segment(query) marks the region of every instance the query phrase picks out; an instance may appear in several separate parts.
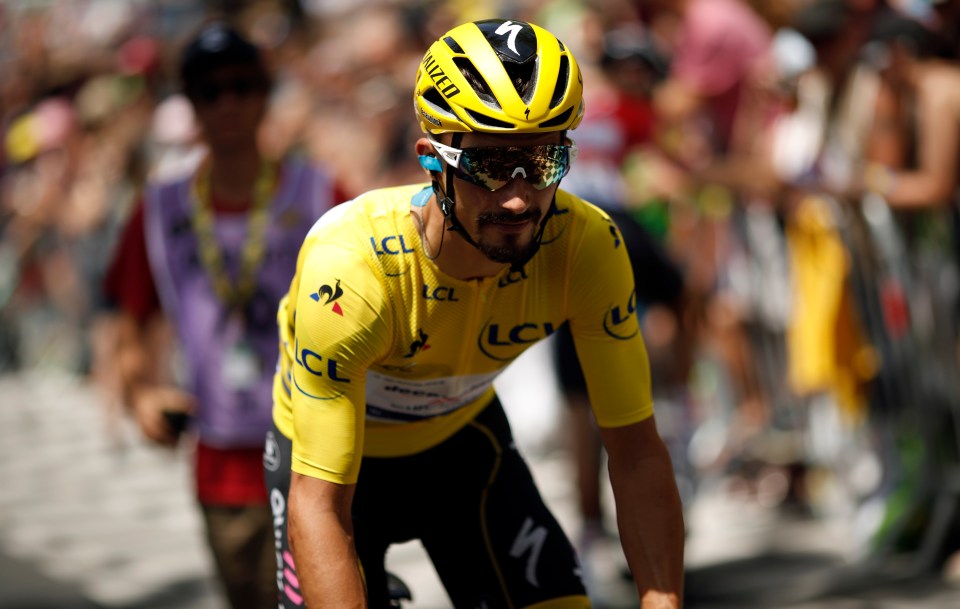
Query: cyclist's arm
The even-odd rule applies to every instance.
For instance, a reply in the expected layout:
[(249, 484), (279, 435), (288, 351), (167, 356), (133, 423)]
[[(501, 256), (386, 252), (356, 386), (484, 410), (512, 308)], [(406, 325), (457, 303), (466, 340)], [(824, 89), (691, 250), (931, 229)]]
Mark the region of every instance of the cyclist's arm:
[(641, 599), (641, 607), (675, 608), (682, 607), (684, 527), (681, 504), (677, 490), (670, 457), (656, 429), (654, 418), (650, 417), (638, 423), (622, 427), (600, 429), (600, 434), (608, 455), (608, 468), (616, 505), (616, 513), (622, 546)]
[(291, 393), (293, 424), (292, 478), (289, 499), (289, 530), (300, 582), (309, 608), (332, 605), (346, 607), (363, 606), (363, 586), (353, 542), (350, 506), (361, 460), (364, 432), (366, 370), (389, 346), (390, 312), (378, 280), (359, 253), (333, 245), (316, 245), (306, 254), (296, 283), (295, 311)]
[(289, 535), (306, 604), (311, 609), (328, 606), (349, 608), (365, 606), (364, 586), (354, 545), (352, 523), (350, 512), (355, 485), (344, 485), (293, 473), (291, 480), (289, 510)]
[(637, 317), (633, 273), (620, 235), (610, 232), (610, 225), (587, 223), (583, 237), (574, 253), (570, 299), (570, 325), (587, 384), (590, 400), (608, 455), (609, 474), (614, 493), (622, 545), (644, 607), (679, 607), (682, 597), (684, 527), (682, 510), (669, 456), (657, 431), (653, 416), (649, 366)]

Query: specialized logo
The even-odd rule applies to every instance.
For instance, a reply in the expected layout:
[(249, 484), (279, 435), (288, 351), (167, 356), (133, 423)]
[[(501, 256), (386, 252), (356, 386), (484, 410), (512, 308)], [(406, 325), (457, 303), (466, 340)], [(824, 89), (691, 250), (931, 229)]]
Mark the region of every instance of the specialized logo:
[(510, 557), (519, 558), (526, 553), (530, 553), (526, 566), (525, 575), (528, 582), (533, 586), (539, 588), (539, 584), (536, 573), (539, 557), (544, 547), (549, 531), (543, 526), (536, 526), (532, 518), (528, 517), (524, 522), (520, 531), (514, 541), (510, 550)]
[(340, 285), (340, 280), (337, 278), (335, 286), (323, 285), (319, 288), (317, 292), (310, 295), (310, 298), (316, 302), (320, 302), (325, 305), (332, 304), (332, 309), (334, 313), (343, 316), (342, 309), (337, 301), (344, 293)]
[(506, 362), (514, 359), (530, 345), (539, 341), (549, 336), (555, 332), (555, 328), (551, 322), (537, 323), (522, 323), (511, 327), (493, 323), (488, 320), (484, 325), (478, 338), (478, 347), (483, 354), (493, 360)]
[(425, 110), (421, 108), (420, 111), (421, 116), (426, 120), (431, 123), (438, 127), (442, 125), (442, 122), (438, 119), (428, 114)]
[(639, 325), (636, 314), (637, 308), (637, 297), (635, 288), (631, 293), (625, 306), (621, 305), (611, 305), (607, 310), (604, 316), (603, 323), (603, 328), (606, 333), (613, 338), (620, 340), (627, 340), (632, 338), (639, 333)]
[(419, 352), (424, 351), (431, 347), (427, 344), (428, 336), (421, 328), (417, 330), (419, 337), (411, 343), (408, 353), (403, 356), (405, 358), (411, 358)]
[(390, 255), (396, 255), (413, 253), (415, 250), (407, 246), (402, 235), (393, 235), (382, 238), (378, 244), (374, 237), (370, 236), (370, 242), (377, 256)]
[(428, 53), (424, 58), (422, 65), (438, 90), (448, 99), (459, 93), (460, 89), (454, 84), (439, 66), (431, 53)]
[(422, 288), (422, 297), (426, 300), (457, 302), (460, 300), (455, 296), (454, 288), (443, 286), (438, 286), (431, 289), (430, 287), (425, 284)]
[(515, 54), (519, 54), (516, 44), (517, 37), (524, 27), (519, 24), (515, 24), (511, 21), (508, 20), (499, 26), (495, 32), (497, 34), (502, 36), (509, 33), (508, 43), (507, 41), (508, 46)]

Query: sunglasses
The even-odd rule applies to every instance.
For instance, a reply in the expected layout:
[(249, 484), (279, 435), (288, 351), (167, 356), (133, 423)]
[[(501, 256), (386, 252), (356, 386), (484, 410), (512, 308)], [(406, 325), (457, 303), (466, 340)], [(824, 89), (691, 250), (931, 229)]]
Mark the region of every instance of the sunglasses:
[(266, 91), (268, 85), (264, 79), (253, 77), (238, 77), (221, 81), (206, 81), (191, 87), (191, 97), (203, 103), (213, 103), (219, 100), (221, 96), (230, 93), (238, 97), (243, 98)]
[(454, 168), (454, 175), (462, 180), (486, 189), (492, 192), (500, 189), (515, 178), (523, 178), (537, 190), (543, 190), (559, 182), (568, 172), (577, 152), (576, 146), (571, 140), (569, 144), (549, 144), (532, 146), (488, 147), (474, 147), (459, 149), (439, 143), (431, 139), (431, 143), (440, 156), (449, 165)]

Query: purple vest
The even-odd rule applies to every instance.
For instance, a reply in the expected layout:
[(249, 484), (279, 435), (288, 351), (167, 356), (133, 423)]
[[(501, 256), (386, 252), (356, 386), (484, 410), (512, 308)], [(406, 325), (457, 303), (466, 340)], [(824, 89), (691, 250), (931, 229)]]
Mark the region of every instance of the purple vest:
[[(257, 272), (257, 287), (241, 316), (231, 314), (216, 295), (207, 271), (200, 260), (198, 242), (191, 223), (193, 175), (172, 182), (150, 185), (145, 192), (146, 238), (150, 264), (164, 312), (176, 329), (186, 365), (190, 391), (198, 398), (197, 431), (203, 443), (223, 448), (260, 446), (271, 421), (273, 375), (278, 357), (277, 306), (290, 287), (301, 243), (317, 218), (333, 205), (333, 188), (326, 174), (297, 162), (287, 161), (282, 168), (281, 182), (270, 205), (270, 220), (266, 238), (266, 253)], [(239, 270), (239, 258), (247, 239), (247, 218), (245, 214), (216, 216), (215, 232), (227, 271), (235, 278)], [(247, 345), (248, 361), (256, 363), (255, 371), (242, 387), (227, 382), (226, 364), (237, 345)]]

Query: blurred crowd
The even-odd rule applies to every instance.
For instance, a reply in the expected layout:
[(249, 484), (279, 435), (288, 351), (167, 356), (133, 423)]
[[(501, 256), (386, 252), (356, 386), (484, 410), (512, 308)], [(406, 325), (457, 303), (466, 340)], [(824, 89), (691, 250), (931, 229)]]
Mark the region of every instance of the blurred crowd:
[[(641, 309), (654, 375), (659, 424), (671, 445), (686, 501), (709, 484), (723, 484), (754, 501), (817, 514), (848, 513), (870, 558), (910, 552), (918, 569), (938, 568), (960, 545), (960, 333), (960, 0), (363, 0), (186, 1), (182, 0), (14, 0), (0, 4), (0, 372), (53, 364), (99, 379), (97, 351), (110, 341), (101, 286), (107, 261), (145, 180), (174, 174), (203, 153), (190, 106), (178, 90), (173, 67), (184, 36), (211, 11), (224, 11), (267, 51), (276, 84), (259, 140), (266, 155), (277, 160), (293, 150), (330, 169), (347, 197), (376, 187), (425, 180), (412, 150), (418, 131), (410, 106), (416, 68), (428, 43), (458, 22), (492, 16), (528, 20), (546, 27), (574, 49), (585, 75), (586, 117), (572, 136), (579, 148), (577, 164), (561, 186), (637, 222), (682, 273), (680, 302)], [(638, 268), (638, 281), (658, 282), (656, 275)]]

